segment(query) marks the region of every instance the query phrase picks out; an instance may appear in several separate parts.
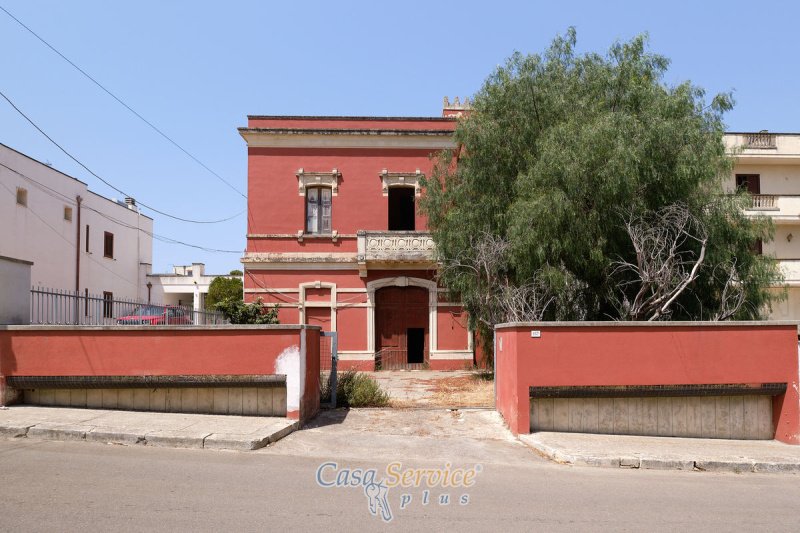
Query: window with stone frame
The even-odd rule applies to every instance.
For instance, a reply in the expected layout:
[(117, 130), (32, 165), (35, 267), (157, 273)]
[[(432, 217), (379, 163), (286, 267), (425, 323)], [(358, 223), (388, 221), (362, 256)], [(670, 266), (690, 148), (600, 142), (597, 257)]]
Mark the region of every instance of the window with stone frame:
[(328, 234), (332, 233), (332, 190), (328, 187), (308, 187), (306, 190), (306, 217), (305, 232), (309, 234)]

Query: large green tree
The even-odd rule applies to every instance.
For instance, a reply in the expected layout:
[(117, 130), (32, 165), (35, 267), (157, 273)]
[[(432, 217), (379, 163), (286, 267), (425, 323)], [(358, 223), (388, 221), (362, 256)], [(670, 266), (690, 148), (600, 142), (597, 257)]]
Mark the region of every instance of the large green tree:
[(243, 300), (243, 283), (241, 277), (241, 271), (235, 270), (229, 275), (234, 277), (219, 276), (214, 278), (210, 284), (208, 292), (205, 299), (205, 306), (207, 310), (214, 310), (217, 303), (227, 300)]
[(770, 220), (745, 215), (746, 194), (724, 194), (722, 183), (734, 165), (723, 144), (723, 114), (733, 106), (730, 94), (720, 94), (707, 101), (704, 90), (688, 82), (672, 86), (663, 82), (669, 60), (648, 51), (646, 35), (613, 45), (606, 54), (575, 53), (576, 35), (572, 28), (540, 55), (515, 54), (489, 77), (474, 98), (472, 112), (458, 123), (455, 136), (459, 151), (441, 154), (430, 178), (424, 181), (423, 206), (442, 260), (441, 281), (462, 299), (474, 323), (486, 332), (498, 321), (528, 318), (582, 320), (759, 318), (777, 294), (766, 289), (781, 279), (775, 262), (754, 252), (754, 243), (772, 238)]

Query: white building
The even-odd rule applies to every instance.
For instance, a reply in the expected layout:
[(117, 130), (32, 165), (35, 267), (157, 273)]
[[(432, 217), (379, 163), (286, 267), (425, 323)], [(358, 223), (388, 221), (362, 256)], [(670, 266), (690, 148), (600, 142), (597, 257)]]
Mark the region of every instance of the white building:
[(773, 306), (772, 319), (800, 320), (800, 133), (732, 133), (725, 135), (726, 146), (736, 159), (734, 170), (726, 184), (727, 190), (732, 191), (738, 187), (749, 191), (754, 199), (748, 213), (766, 215), (772, 218), (775, 225), (775, 240), (763, 244), (762, 253), (773, 256), (778, 260), (784, 275), (788, 295), (787, 299)]
[(149, 293), (150, 301), (163, 303), (167, 305), (191, 306), (197, 312), (205, 309), (205, 297), (208, 292), (211, 282), (217, 277), (234, 278), (242, 276), (226, 275), (205, 275), (205, 265), (201, 263), (194, 263), (190, 265), (173, 266), (173, 273), (147, 274), (148, 281), (147, 286)]
[(0, 143), (0, 256), (32, 262), (30, 284), (54, 289), (76, 291), (110, 298), (143, 299), (147, 297), (146, 275), (151, 269), (153, 220), (139, 212), (132, 198), (119, 203), (90, 191), (85, 183)]

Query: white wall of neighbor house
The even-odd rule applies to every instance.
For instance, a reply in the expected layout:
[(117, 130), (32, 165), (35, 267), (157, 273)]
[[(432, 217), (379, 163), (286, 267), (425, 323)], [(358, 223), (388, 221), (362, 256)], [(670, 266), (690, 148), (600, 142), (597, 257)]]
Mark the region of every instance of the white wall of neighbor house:
[[(89, 293), (93, 292), (92, 285), (98, 290), (102, 287), (113, 287), (114, 294), (127, 298), (146, 299), (145, 277), (149, 266), (152, 262), (152, 241), (153, 221), (134, 210), (122, 206), (89, 190), (83, 204), (98, 211), (103, 215), (89, 209), (82, 209), (81, 224), (84, 231), (82, 238), (83, 254), (90, 259), (81, 263), (81, 286), (89, 288)], [(113, 233), (113, 257), (105, 257), (105, 232)], [(123, 222), (125, 226), (110, 222), (106, 216), (110, 216)], [(86, 252), (85, 228), (89, 226), (88, 252)]]
[[(76, 290), (76, 248), (80, 238), (80, 291), (98, 295), (109, 292), (116, 298), (146, 298), (145, 276), (152, 261), (152, 242), (153, 220), (126, 206), (90, 191), (86, 184), (0, 143), (0, 255), (23, 258), (32, 262), (31, 285), (63, 290)], [(113, 253), (105, 254), (105, 233), (113, 234)], [(78, 201), (81, 196), (80, 223), (78, 228)]]
[(153, 273), (147, 275), (147, 279), (151, 284), (151, 302), (169, 305), (178, 305), (192, 307), (196, 310), (203, 310), (205, 305), (205, 297), (208, 292), (211, 282), (217, 277), (235, 277), (228, 274), (213, 275), (205, 273), (205, 265), (201, 263), (193, 263), (189, 265), (173, 265), (173, 273)]
[[(770, 318), (777, 320), (797, 320), (800, 315), (800, 287), (789, 287), (784, 290), (786, 296), (784, 300), (773, 304)], [(783, 292), (783, 289), (775, 289), (775, 293)]]
[(748, 210), (748, 214), (769, 216), (773, 220), (775, 229), (774, 240), (762, 244), (762, 252), (778, 260), (786, 282), (785, 287), (775, 287), (773, 292), (786, 294), (782, 302), (773, 303), (769, 318), (795, 320), (800, 319), (800, 135), (777, 133), (771, 135), (769, 147), (753, 148), (741, 148), (748, 143), (747, 134), (725, 134), (725, 144), (737, 159), (734, 169), (724, 182), (725, 191), (732, 192), (736, 189), (736, 174), (759, 175), (759, 195), (775, 196), (762, 202), (759, 209)]
[(0, 256), (0, 324), (28, 324), (30, 320), (30, 299), (31, 271), (32, 263), (21, 259)]
[(792, 224), (781, 223), (774, 226), (775, 231), (773, 240), (764, 243), (762, 249), (763, 254), (773, 255), (778, 259), (792, 260), (796, 259), (800, 259), (800, 223)]
[(800, 164), (791, 165), (789, 164), (757, 164), (750, 163), (746, 164), (736, 164), (733, 172), (729, 178), (724, 182), (726, 191), (731, 192), (735, 190), (735, 174), (758, 174), (760, 177), (760, 188), (761, 194), (782, 195), (800, 195)]

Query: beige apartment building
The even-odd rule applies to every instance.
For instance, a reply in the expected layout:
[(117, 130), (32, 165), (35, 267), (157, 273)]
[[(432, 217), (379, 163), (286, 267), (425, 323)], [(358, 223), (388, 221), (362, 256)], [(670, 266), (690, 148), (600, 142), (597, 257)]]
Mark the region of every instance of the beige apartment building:
[(770, 216), (775, 224), (775, 240), (763, 244), (762, 252), (775, 257), (780, 263), (788, 292), (788, 299), (774, 305), (771, 318), (777, 319), (800, 320), (800, 133), (772, 133), (763, 131), (758, 133), (730, 132), (725, 135), (726, 146), (736, 156), (736, 163), (732, 174), (726, 184), (726, 188), (733, 192), (737, 187), (747, 189), (752, 194), (752, 204), (747, 213)]

